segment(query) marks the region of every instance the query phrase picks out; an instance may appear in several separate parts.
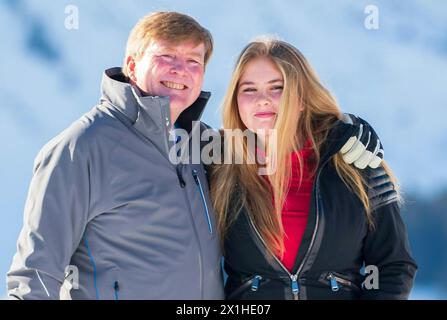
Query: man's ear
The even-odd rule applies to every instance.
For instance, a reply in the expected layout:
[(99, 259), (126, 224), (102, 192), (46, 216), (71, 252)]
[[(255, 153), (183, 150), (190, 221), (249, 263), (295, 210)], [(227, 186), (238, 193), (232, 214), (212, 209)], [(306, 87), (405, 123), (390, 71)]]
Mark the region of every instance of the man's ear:
[(130, 56), (129, 55), (126, 59), (126, 63), (127, 73), (128, 76), (131, 81), (135, 82), (137, 81), (135, 73), (136, 70), (135, 69), (136, 65), (134, 57)]

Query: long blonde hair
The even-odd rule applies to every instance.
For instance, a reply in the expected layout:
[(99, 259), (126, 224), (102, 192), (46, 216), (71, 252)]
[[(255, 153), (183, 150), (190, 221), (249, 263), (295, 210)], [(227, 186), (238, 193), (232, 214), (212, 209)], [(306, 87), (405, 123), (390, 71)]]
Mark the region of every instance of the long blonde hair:
[[(284, 41), (270, 38), (263, 38), (249, 43), (242, 51), (237, 61), (223, 104), (223, 129), (235, 129), (246, 130), (238, 111), (237, 94), (239, 81), (248, 63), (259, 57), (266, 57), (272, 60), (283, 75), (284, 85), (274, 129), (276, 129), (276, 150), (269, 150), (276, 153), (276, 171), (266, 179), (258, 174), (258, 165), (245, 162), (239, 165), (225, 164), (213, 166), (211, 176), (211, 197), (216, 211), (218, 228), (223, 240), (230, 224), (236, 219), (240, 209), (244, 206), (270, 251), (282, 256), (284, 252), (284, 231), (281, 218), (281, 214), (288, 190), (291, 173), (290, 151), (297, 153), (301, 165), (303, 161), (298, 152), (309, 139), (315, 156), (313, 162), (318, 164), (320, 160), (320, 150), (331, 128), (341, 117), (341, 112), (335, 100), (327, 89), (323, 87), (314, 71), (300, 51)], [(343, 161), (342, 157), (338, 152), (332, 160), (338, 174), (348, 188), (356, 194), (364, 206), (369, 227), (374, 227), (365, 181), (357, 169)], [(225, 151), (247, 160), (247, 146), (245, 140), (241, 155), (235, 154), (241, 149), (235, 148)], [(386, 171), (391, 175), (389, 168), (383, 164)], [(314, 166), (313, 175), (318, 167)]]

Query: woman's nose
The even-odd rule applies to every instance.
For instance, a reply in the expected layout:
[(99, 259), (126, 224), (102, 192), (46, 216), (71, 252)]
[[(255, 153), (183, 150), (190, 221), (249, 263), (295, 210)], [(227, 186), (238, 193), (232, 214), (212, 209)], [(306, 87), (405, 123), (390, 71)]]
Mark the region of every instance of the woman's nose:
[(270, 98), (267, 94), (263, 93), (260, 93), (257, 100), (257, 104), (261, 106), (265, 106), (271, 104), (271, 102)]

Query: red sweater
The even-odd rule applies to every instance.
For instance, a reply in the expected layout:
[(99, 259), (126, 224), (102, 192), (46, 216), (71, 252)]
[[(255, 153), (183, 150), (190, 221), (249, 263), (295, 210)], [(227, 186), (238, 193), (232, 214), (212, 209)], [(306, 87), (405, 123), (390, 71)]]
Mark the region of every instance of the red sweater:
[(304, 169), (300, 188), (299, 186), (300, 178), (300, 166), (296, 153), (292, 153), (292, 172), (290, 188), (286, 197), (284, 207), (282, 213), (282, 221), (285, 234), (284, 242), (285, 248), (285, 253), (281, 261), (288, 270), (292, 271), (306, 227), (308, 219), (314, 177), (310, 175), (311, 167), (309, 160), (313, 154), (313, 150), (307, 146), (300, 151), (303, 161)]

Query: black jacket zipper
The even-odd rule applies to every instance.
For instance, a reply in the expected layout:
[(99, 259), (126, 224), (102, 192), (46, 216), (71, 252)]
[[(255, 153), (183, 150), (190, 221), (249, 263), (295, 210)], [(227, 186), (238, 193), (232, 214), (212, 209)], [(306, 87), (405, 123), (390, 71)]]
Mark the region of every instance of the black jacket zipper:
[(340, 288), (343, 287), (359, 291), (361, 290), (354, 282), (339, 274), (335, 272), (330, 272), (322, 279), (322, 283), (324, 281), (326, 284), (328, 281), (332, 291), (335, 292), (339, 291)]
[(316, 218), (314, 230), (312, 236), (311, 241), (302, 262), (301, 262), (296, 273), (292, 274), (272, 252), (268, 248), (264, 240), (255, 226), (251, 217), (248, 215), (250, 223), (255, 232), (257, 236), (261, 241), (264, 246), (274, 258), (278, 264), (287, 274), (291, 280), (291, 288), (292, 296), (293, 300), (299, 300), (300, 289), (298, 280), (301, 272), (304, 265), (307, 260), (313, 246), (318, 230), (320, 210), (320, 203), (321, 199), (319, 193), (320, 192), (319, 185), (319, 178), (322, 171), (325, 166), (330, 159), (330, 156), (320, 167), (317, 174), (316, 179), (316, 186), (315, 190), (316, 194)]

